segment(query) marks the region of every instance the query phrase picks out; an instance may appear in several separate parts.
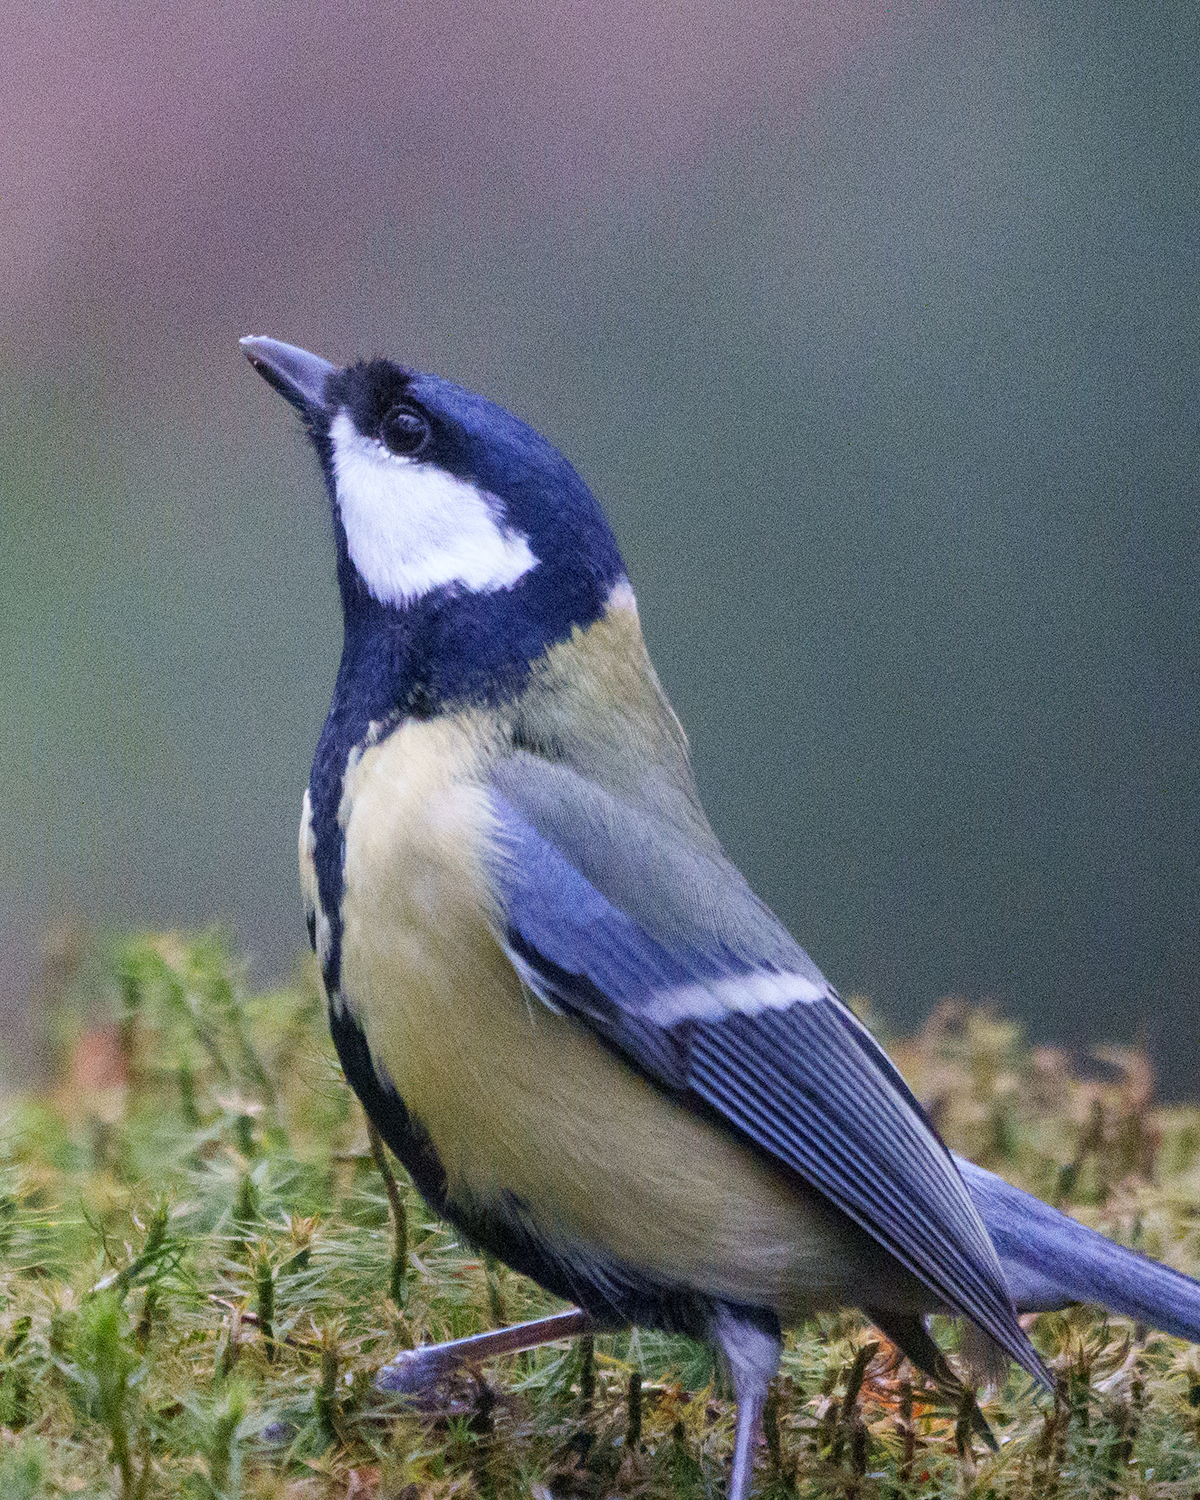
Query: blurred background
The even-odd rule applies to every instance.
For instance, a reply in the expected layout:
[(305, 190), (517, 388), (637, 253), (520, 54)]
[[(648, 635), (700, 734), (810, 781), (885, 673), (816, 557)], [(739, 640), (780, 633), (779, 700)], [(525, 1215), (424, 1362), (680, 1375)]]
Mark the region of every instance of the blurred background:
[(339, 361), (381, 352), (479, 389), (548, 433), (605, 502), (622, 545), (658, 670), (691, 736), (701, 791), (726, 848), (844, 993), (862, 992), (893, 1029), (915, 1027), (944, 994), (993, 999), (1044, 1041), (1146, 1041), (1168, 1096), (1200, 1093), (1200, 593), (1200, 274), (1200, 6), (779, 3), (578, 4), (452, 0), (436, 5), (15, 2), (0, 62), (0, 1069), (13, 1083), (36, 1062), (27, 1016), (54, 933), (87, 927), (230, 923), (259, 980), (289, 972), (304, 941), (295, 868), (299, 804), (341, 648), (327, 509), (313, 460), (288, 410), (236, 352), (240, 334), (270, 333)]

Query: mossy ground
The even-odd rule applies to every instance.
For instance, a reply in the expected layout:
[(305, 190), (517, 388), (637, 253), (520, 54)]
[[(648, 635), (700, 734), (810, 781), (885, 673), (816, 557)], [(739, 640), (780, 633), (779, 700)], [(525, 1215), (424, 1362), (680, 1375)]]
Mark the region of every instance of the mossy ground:
[[(147, 936), (106, 952), (87, 948), (61, 967), (45, 1001), (55, 1085), (7, 1105), (0, 1152), (0, 1500), (63, 1496), (412, 1500), (419, 1496), (706, 1496), (722, 1494), (731, 1450), (732, 1410), (707, 1350), (645, 1332), (543, 1349), (464, 1374), (407, 1408), (374, 1392), (373, 1372), (397, 1350), (538, 1315), (556, 1305), (528, 1282), (482, 1259), (428, 1214), (413, 1190), (382, 1178), (361, 1111), (340, 1076), (311, 969), (282, 991), (250, 996), (221, 937)], [(1032, 1335), (1061, 1378), (1057, 1400), (1039, 1398), (1018, 1374), (982, 1402), (1001, 1449), (992, 1456), (856, 1314), (847, 1311), (791, 1334), (769, 1411), (756, 1485), (764, 1496), (1200, 1496), (1200, 1355), (1191, 1347), (1084, 1308), (1036, 1319)], [(1200, 1109), (1154, 1106), (1148, 1065), (1137, 1052), (1106, 1052), (1084, 1079), (1061, 1054), (1028, 1048), (1017, 1028), (982, 1012), (942, 1006), (921, 1037), (889, 1046), (953, 1145), (1114, 1236), (1193, 1272), (1200, 1270)]]

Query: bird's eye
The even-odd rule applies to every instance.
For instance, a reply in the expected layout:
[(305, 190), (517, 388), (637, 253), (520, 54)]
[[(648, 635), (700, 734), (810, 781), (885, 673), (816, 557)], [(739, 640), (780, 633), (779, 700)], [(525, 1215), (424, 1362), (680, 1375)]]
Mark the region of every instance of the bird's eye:
[(430, 432), (428, 423), (423, 415), (410, 406), (397, 404), (388, 411), (381, 422), (379, 435), (381, 440), (392, 453), (403, 456), (412, 456), (419, 452), (429, 440)]

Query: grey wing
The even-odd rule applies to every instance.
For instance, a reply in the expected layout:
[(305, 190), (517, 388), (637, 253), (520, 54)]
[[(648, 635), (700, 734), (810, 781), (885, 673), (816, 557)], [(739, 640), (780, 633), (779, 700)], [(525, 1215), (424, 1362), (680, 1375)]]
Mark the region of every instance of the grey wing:
[(549, 1004), (577, 1018), (634, 1065), (696, 1109), (716, 1118), (819, 1190), (911, 1271), (945, 1306), (972, 1319), (1030, 1373), (1047, 1385), (1050, 1379), (1020, 1326), (995, 1251), (952, 1159), (891, 1062), (712, 841), (702, 845), (654, 813), (628, 806), (569, 769), (518, 753), (495, 770), (493, 798), (501, 834), (494, 878), (503, 903), (510, 956), (529, 986)]

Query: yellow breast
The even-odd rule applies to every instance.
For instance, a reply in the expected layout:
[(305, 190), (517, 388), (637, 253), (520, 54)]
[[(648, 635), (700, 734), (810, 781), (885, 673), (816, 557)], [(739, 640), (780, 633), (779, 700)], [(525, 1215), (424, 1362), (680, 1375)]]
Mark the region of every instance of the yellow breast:
[[(341, 995), (366, 1035), (375, 1065), (428, 1132), (444, 1167), (451, 1196), (486, 1204), (510, 1193), (524, 1202), (534, 1223), (553, 1240), (583, 1242), (661, 1281), (681, 1282), (723, 1297), (775, 1306), (784, 1317), (799, 1318), (819, 1306), (862, 1298), (863, 1238), (753, 1150), (673, 1100), (610, 1052), (584, 1028), (525, 992), (499, 941), (504, 925), (485, 871), (496, 827), (482, 775), (502, 736), (498, 724), (484, 714), (407, 724), (362, 754), (347, 772), (339, 818), (345, 834)], [(890, 1274), (882, 1254), (874, 1274)]]

